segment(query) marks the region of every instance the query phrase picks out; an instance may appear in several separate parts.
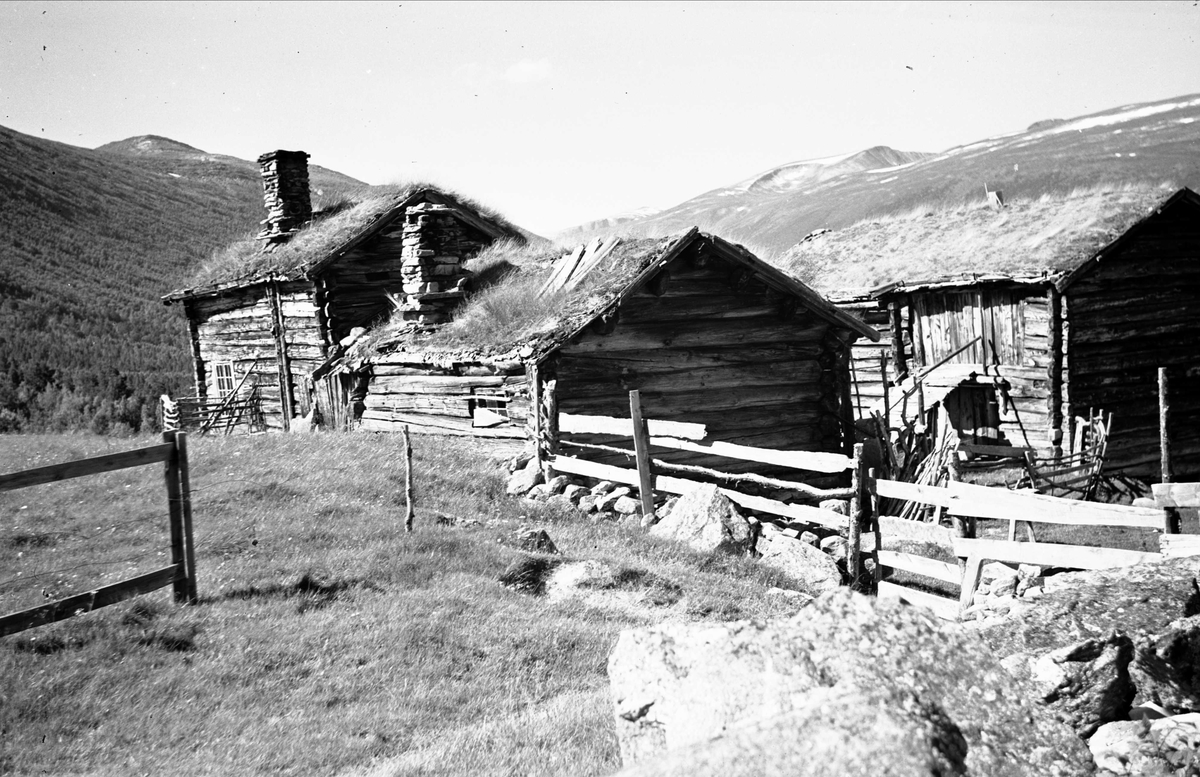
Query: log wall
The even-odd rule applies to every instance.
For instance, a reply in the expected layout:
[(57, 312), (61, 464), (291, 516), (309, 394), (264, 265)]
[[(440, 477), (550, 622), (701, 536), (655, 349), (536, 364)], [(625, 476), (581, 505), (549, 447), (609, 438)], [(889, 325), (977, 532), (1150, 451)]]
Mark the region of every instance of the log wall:
[[(519, 364), (456, 363), (436, 366), (414, 360), (406, 360), (403, 355), (382, 356), (374, 362), (360, 428), (367, 431), (399, 431), (404, 424), (418, 431), (486, 437), (524, 437), (530, 414), (530, 394), (524, 366)], [(506, 423), (492, 426), (479, 426), (472, 415), (475, 406), (504, 400), (504, 412), (510, 420)]]
[(1171, 457), (1175, 476), (1186, 479), (1200, 475), (1200, 266), (1200, 220), (1194, 206), (1184, 202), (1153, 217), (1113, 251), (1065, 290), (1070, 327), (1067, 342), (1070, 368), (1069, 403), (1075, 414), (1086, 414), (1088, 408), (1101, 408), (1113, 414), (1106, 469), (1123, 471), (1135, 476), (1159, 480), (1157, 368), (1168, 367), (1171, 405)]
[[(708, 441), (723, 441), (773, 449), (844, 452), (843, 393), (848, 390), (847, 348), (838, 337), (850, 340), (847, 332), (833, 329), (828, 321), (796, 305), (796, 299), (776, 291), (743, 268), (709, 256), (679, 258), (620, 305), (615, 322), (595, 324), (544, 365), (555, 376), (558, 410), (571, 414), (629, 417), (629, 390), (639, 389), (645, 418), (706, 424)], [(562, 434), (563, 451), (603, 463), (629, 465), (626, 455), (570, 447), (568, 443), (600, 444), (632, 451), (632, 439), (598, 435)], [(654, 457), (669, 462), (711, 467), (725, 471), (764, 471), (762, 466), (688, 452), (655, 449)]]
[[(284, 429), (292, 416), (307, 414), (312, 406), (308, 375), (324, 359), (325, 347), (322, 341), (312, 286), (304, 282), (286, 285), (264, 284), (232, 291), (219, 297), (198, 298), (190, 303), (194, 311), (199, 373), (203, 375), (205, 395), (210, 398), (219, 397), (215, 363), (231, 362), (235, 387), (249, 371), (253, 374), (243, 385), (242, 392), (254, 385), (262, 401), (264, 417), (269, 428)], [(284, 407), (281, 397), (289, 403)]]
[(438, 323), (448, 320), (448, 309), (462, 300), (465, 276), (460, 264), (490, 244), (491, 239), (433, 205), (425, 204), (409, 208), (407, 213), (333, 263), (324, 273), (323, 311), (329, 321), (334, 341), (341, 340), (354, 327), (367, 327), (388, 317), (393, 310), (387, 294), (391, 294), (404, 303), (400, 314), (418, 323)]

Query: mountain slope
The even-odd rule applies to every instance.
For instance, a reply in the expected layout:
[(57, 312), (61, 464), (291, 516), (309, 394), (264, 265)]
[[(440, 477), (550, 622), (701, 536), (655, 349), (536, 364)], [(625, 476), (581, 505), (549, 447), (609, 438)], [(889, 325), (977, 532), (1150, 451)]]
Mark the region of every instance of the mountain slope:
[[(181, 318), (160, 304), (159, 296), (182, 280), (210, 251), (257, 227), (262, 215), (261, 189), (255, 163), (209, 154), (180, 143), (149, 135), (91, 150), (38, 139), (0, 126), (0, 308), (0, 431), (29, 427), (72, 428), (87, 424), (102, 430), (120, 422), (136, 430), (152, 413), (156, 394), (186, 386), (188, 348)], [(314, 188), (362, 185), (352, 179), (332, 173), (314, 176)]]
[[(1200, 187), (1200, 94), (1160, 101), (1124, 106), (1074, 119), (1039, 121), (1026, 130), (957, 147), (936, 155), (907, 154), (880, 147), (848, 156), (783, 165), (741, 182), (707, 192), (667, 210), (620, 224), (621, 230), (640, 235), (668, 234), (697, 225), (774, 257), (816, 229), (844, 227), (867, 218), (906, 212), (925, 207), (954, 206), (984, 198), (984, 187), (1002, 191), (1007, 198), (1069, 193), (1072, 189), (1111, 184), (1171, 182), (1178, 186)], [(578, 229), (562, 233), (559, 238), (573, 241), (590, 236), (594, 231)]]

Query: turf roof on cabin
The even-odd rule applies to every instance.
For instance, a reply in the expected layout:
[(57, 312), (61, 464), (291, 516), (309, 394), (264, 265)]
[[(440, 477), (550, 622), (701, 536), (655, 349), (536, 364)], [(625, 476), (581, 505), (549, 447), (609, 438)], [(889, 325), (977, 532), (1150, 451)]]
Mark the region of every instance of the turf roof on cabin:
[(556, 292), (540, 293), (552, 272), (554, 261), (567, 251), (558, 246), (517, 246), (503, 243), (486, 250), (474, 260), (471, 269), (482, 274), (500, 264), (511, 267), (494, 282), (470, 296), (456, 312), (451, 322), (431, 332), (416, 331), (397, 315), (353, 344), (344, 356), (347, 363), (361, 363), (383, 355), (402, 352), (415, 361), (438, 363), (484, 359), (538, 359), (577, 334), (698, 240), (707, 241), (726, 256), (737, 258), (774, 284), (803, 297), (811, 308), (867, 336), (877, 337), (875, 331), (838, 309), (817, 293), (739, 246), (695, 229), (665, 237), (622, 238), (612, 252), (586, 274), (578, 284)]
[(1015, 198), (996, 211), (984, 202), (940, 210), (917, 209), (911, 213), (861, 222), (844, 229), (814, 234), (789, 250), (779, 262), (784, 269), (825, 293), (849, 297), (886, 284), (901, 284), (906, 288), (1004, 278), (1029, 281), (1041, 278), (1052, 280), (1078, 267), (1161, 205), (1175, 192), (1175, 186), (1132, 185), (1089, 189), (1031, 199)]
[(264, 241), (257, 240), (255, 232), (213, 253), (192, 278), (189, 287), (166, 295), (168, 299), (234, 286), (247, 285), (271, 279), (292, 280), (304, 277), (306, 273), (397, 212), (402, 213), (405, 207), (421, 200), (423, 195), (431, 195), (453, 206), (472, 212), (501, 232), (525, 240), (527, 234), (494, 211), (460, 195), (423, 183), (399, 185), (367, 187), (315, 213), (313, 219), (288, 241), (264, 251)]

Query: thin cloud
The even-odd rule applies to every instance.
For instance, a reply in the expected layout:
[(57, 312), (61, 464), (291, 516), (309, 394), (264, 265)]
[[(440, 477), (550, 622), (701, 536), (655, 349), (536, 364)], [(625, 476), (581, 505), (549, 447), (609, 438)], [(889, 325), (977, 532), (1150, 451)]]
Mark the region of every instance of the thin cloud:
[(503, 79), (511, 83), (520, 84), (532, 83), (549, 80), (552, 74), (551, 60), (543, 58), (538, 60), (522, 60), (512, 65), (504, 71)]

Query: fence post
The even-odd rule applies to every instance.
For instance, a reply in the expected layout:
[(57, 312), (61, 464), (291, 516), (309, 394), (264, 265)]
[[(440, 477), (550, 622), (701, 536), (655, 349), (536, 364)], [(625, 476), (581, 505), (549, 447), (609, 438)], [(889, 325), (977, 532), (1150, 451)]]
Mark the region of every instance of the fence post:
[(851, 497), (849, 509), (849, 515), (847, 551), (847, 570), (852, 590), (861, 591), (861, 531), (866, 493), (864, 480), (863, 461), (863, 443), (854, 444), (851, 474)]
[(1171, 483), (1170, 449), (1168, 427), (1170, 411), (1167, 369), (1161, 366), (1158, 370), (1158, 390), (1159, 412), (1161, 483)]
[(188, 573), (185, 548), (183, 508), (179, 472), (179, 452), (176, 432), (164, 432), (162, 436), (165, 443), (171, 444), (173, 448), (165, 464), (164, 477), (168, 500), (171, 554), (171, 563), (182, 568), (184, 574), (173, 582), (174, 598), (177, 603), (186, 603), (188, 599)]
[(873, 533), (874, 549), (871, 554), (874, 565), (871, 577), (868, 582), (870, 592), (877, 593), (881, 574), (881, 567), (879, 561), (879, 550), (881, 549), (882, 539), (878, 516), (876, 476), (882, 467), (883, 455), (879, 441), (871, 439), (862, 444), (862, 456), (857, 463), (862, 484), (862, 502), (865, 520), (863, 525)]
[(182, 535), (187, 575), (187, 602), (194, 603), (198, 600), (197, 585), (197, 573), (195, 557), (192, 505), (190, 499), (190, 479), (187, 446), (187, 434), (182, 431), (176, 431), (175, 438), (178, 460), (178, 467), (182, 524)]
[(649, 436), (646, 422), (643, 416), (640, 401), (640, 391), (632, 390), (629, 394), (631, 417), (632, 422), (636, 462), (639, 479), (639, 488), (642, 504), (643, 520), (649, 520), (654, 511), (653, 475), (649, 447)]
[(409, 428), (406, 424), (401, 426), (402, 439), (405, 461), (405, 484), (406, 506), (405, 531), (412, 533), (415, 513), (413, 499), (412, 456), (412, 449), (409, 434)]

